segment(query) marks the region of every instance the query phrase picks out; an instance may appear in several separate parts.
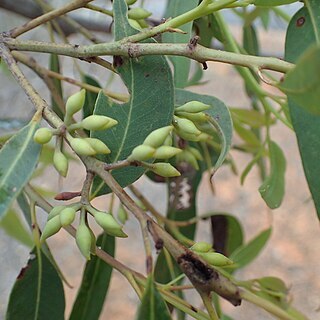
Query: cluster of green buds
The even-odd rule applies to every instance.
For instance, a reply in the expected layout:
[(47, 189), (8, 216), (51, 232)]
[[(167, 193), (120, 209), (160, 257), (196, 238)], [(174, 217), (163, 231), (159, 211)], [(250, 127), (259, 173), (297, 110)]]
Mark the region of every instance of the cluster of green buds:
[(203, 123), (207, 121), (207, 117), (204, 111), (209, 109), (211, 106), (198, 101), (190, 101), (185, 104), (180, 106), (175, 109), (175, 114), (173, 123), (176, 134), (185, 140), (192, 141), (206, 141), (210, 138), (207, 133), (203, 132), (199, 129), (199, 124)]
[(188, 146), (178, 155), (177, 156), (177, 161), (180, 162), (186, 162), (190, 164), (191, 166), (197, 170), (199, 170), (199, 166), (198, 161), (203, 161), (203, 158), (199, 150), (193, 147), (189, 146)]
[[(91, 115), (76, 123), (71, 123), (73, 115), (82, 109), (85, 101), (85, 90), (83, 89), (67, 98), (66, 109), (64, 120), (64, 124), (67, 131), (71, 132), (78, 129), (83, 129), (92, 131), (97, 130), (106, 130), (111, 128), (119, 122), (106, 116), (98, 115)], [(58, 129), (40, 128), (35, 132), (34, 139), (37, 143), (42, 144), (49, 143), (54, 135), (56, 135), (56, 145), (53, 160), (54, 165), (59, 174), (65, 177), (67, 175), (68, 167), (68, 159), (62, 150), (63, 148), (63, 140), (62, 138), (65, 133)], [(79, 155), (92, 156), (99, 154), (109, 154), (111, 151), (101, 140), (93, 138), (79, 138), (81, 137), (74, 138), (68, 133), (67, 136), (69, 142), (73, 150)]]
[(76, 233), (76, 242), (79, 249), (82, 254), (86, 259), (90, 260), (90, 255), (95, 253), (95, 248), (96, 238), (88, 223), (87, 214), (91, 214), (94, 218), (97, 224), (109, 235), (117, 237), (127, 237), (127, 235), (123, 232), (122, 227), (110, 213), (100, 211), (94, 208), (90, 205), (83, 205), (80, 203), (76, 203), (71, 205), (62, 205), (54, 207), (49, 213), (46, 224), (43, 230), (40, 240), (42, 243), (48, 238), (57, 233), (61, 228), (69, 225), (74, 222), (76, 216), (76, 212), (80, 210), (80, 221)]
[[(130, 155), (127, 159), (130, 161), (145, 161), (151, 159), (166, 160), (171, 158), (177, 155), (183, 151), (178, 148), (172, 146), (172, 140), (171, 133), (173, 129), (173, 126), (166, 126), (153, 131), (145, 138), (144, 142), (133, 149)], [(147, 168), (159, 175), (166, 177), (172, 177), (180, 175), (179, 171), (174, 168), (171, 164), (164, 162), (159, 162), (154, 164), (144, 163)]]
[(222, 254), (215, 252), (214, 251), (211, 244), (206, 242), (196, 242), (190, 249), (193, 251), (209, 264), (215, 267), (226, 267), (230, 266), (234, 264), (232, 260)]
[[(140, 30), (145, 27), (148, 27), (148, 25), (146, 21), (144, 20), (146, 19), (152, 15), (152, 13), (143, 8), (137, 7), (133, 8), (129, 8), (131, 9), (128, 11), (128, 20), (131, 26), (136, 29), (139, 30)], [(138, 0), (126, 0), (128, 6), (129, 6), (135, 3)]]

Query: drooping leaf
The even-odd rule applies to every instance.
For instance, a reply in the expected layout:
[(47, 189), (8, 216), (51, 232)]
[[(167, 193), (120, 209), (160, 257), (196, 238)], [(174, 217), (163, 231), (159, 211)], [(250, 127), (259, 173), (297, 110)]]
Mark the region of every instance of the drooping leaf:
[(272, 141), (269, 148), (270, 158), (270, 173), (261, 186), (260, 185), (259, 191), (262, 197), (268, 206), (272, 209), (278, 208), (281, 204), (284, 195), (285, 189), (285, 179), (286, 161), (282, 151), (280, 147), (276, 143)]
[[(57, 73), (61, 73), (61, 69), (60, 65), (59, 56), (56, 54), (50, 54), (49, 69)], [(61, 80), (52, 77), (52, 81), (57, 94), (63, 99), (63, 92), (62, 87)], [(54, 97), (51, 97), (52, 108), (54, 112), (58, 115), (60, 119), (63, 119), (63, 113), (59, 107), (59, 106), (55, 100)]]
[(289, 71), (284, 80), (279, 86), (279, 87), (289, 98), (307, 111), (313, 114), (320, 115), (320, 67), (320, 46), (316, 45), (310, 48), (298, 59), (296, 67), (293, 70)]
[(157, 289), (154, 283), (153, 276), (149, 276), (147, 281), (147, 285), (144, 293), (142, 299), (141, 304), (139, 307), (138, 312), (135, 319), (138, 320), (172, 320), (165, 302), (160, 294)]
[(298, 0), (255, 0), (253, 4), (257, 6), (264, 6), (268, 7), (277, 6), (288, 4), (300, 1)]
[(251, 55), (258, 55), (260, 50), (259, 49), (259, 43), (255, 28), (252, 23), (248, 25), (244, 25), (243, 30), (243, 46), (247, 53)]
[(19, 320), (23, 319), (28, 320), (63, 320), (65, 306), (64, 293), (62, 283), (55, 269), (43, 253), (39, 257), (36, 253), (32, 253), (27, 265), (20, 271), (9, 298), (9, 302), (6, 316), (6, 320)]
[(176, 93), (176, 105), (182, 105), (187, 102), (195, 100), (207, 104), (212, 107), (204, 112), (209, 115), (216, 129), (217, 129), (221, 144), (221, 151), (217, 161), (214, 165), (214, 170), (216, 170), (221, 166), (225, 159), (229, 151), (231, 145), (232, 139), (232, 128), (233, 128), (231, 116), (229, 111), (225, 104), (220, 100), (212, 96), (198, 94), (183, 90), (177, 88)]
[(270, 237), (271, 233), (271, 229), (268, 229), (262, 232), (248, 243), (243, 245), (239, 247), (230, 255), (230, 259), (236, 264), (238, 269), (243, 267), (247, 265), (251, 262), (258, 256)]
[[(108, 116), (118, 120), (118, 125), (107, 131), (97, 131), (92, 133), (93, 137), (101, 139), (111, 149), (111, 154), (101, 158), (108, 163), (111, 163), (125, 159), (129, 156), (134, 147), (142, 143), (146, 136), (155, 129), (165, 126), (171, 123), (173, 115), (174, 101), (173, 81), (169, 65), (164, 56), (148, 56), (135, 59), (136, 58), (115, 57), (114, 63), (116, 68), (126, 85), (131, 96), (129, 102), (121, 105), (115, 103), (110, 100), (101, 92), (97, 99), (94, 113)], [(115, 35), (116, 41), (125, 37), (139, 32), (132, 28), (128, 22), (127, 17), (127, 6), (124, 0), (116, 0), (114, 3), (114, 15)], [(144, 170), (140, 168), (131, 167), (113, 171), (114, 178), (124, 187), (134, 182), (143, 174)], [(100, 195), (109, 191), (100, 179), (96, 179), (92, 191), (92, 195)], [(152, 38), (143, 42), (149, 43), (155, 42)]]
[(230, 108), (230, 111), (233, 119), (236, 119), (242, 123), (248, 125), (253, 128), (259, 128), (267, 125), (267, 120), (264, 114), (263, 114), (257, 110), (253, 110), (237, 108)]
[[(189, 76), (190, 64), (190, 59), (183, 57), (178, 57), (172, 56), (169, 58), (172, 63), (174, 67), (174, 81), (175, 87), (179, 88), (183, 88), (187, 86)], [(197, 6), (199, 1), (197, 0), (187, 0), (189, 1), (181, 0), (169, 0), (165, 14), (165, 18), (175, 17), (189, 11)], [(163, 42), (168, 43), (188, 43), (191, 37), (192, 26), (192, 22), (187, 23), (178, 28), (185, 32), (185, 34), (174, 32), (171, 33), (167, 32), (162, 35)]]
[[(81, 286), (78, 292), (69, 320), (98, 320), (108, 291), (112, 271), (112, 267), (104, 262), (98, 256), (93, 256), (91, 260), (87, 262), (83, 275)], [(97, 238), (97, 246), (98, 246), (110, 255), (114, 256), (115, 248), (115, 238), (104, 233)]]
[(256, 282), (258, 282), (261, 287), (275, 292), (286, 293), (288, 292), (288, 289), (283, 280), (275, 277), (272, 277), (268, 276), (270, 277), (265, 277), (257, 279), (256, 278)]
[(0, 219), (4, 216), (9, 208), (31, 176), (37, 163), (40, 151), (40, 145), (33, 141), (33, 136), (35, 131), (38, 127), (38, 123), (31, 121), (27, 126), (23, 128), (16, 134), (9, 139), (0, 151)]
[[(297, 137), (300, 153), (302, 159), (304, 170), (313, 199), (317, 212), (320, 219), (320, 179), (318, 179), (320, 172), (320, 164), (319, 160), (320, 156), (320, 116), (309, 113), (289, 97), (289, 108), (293, 126)], [(286, 40), (285, 59), (294, 63), (302, 56), (306, 49), (313, 45), (318, 41), (320, 32), (320, 24), (317, 19), (320, 8), (320, 2), (316, 1), (306, 1), (308, 8), (302, 8), (294, 15), (290, 23), (287, 31)]]
[(26, 230), (24, 225), (22, 223), (20, 218), (15, 210), (11, 209), (9, 209), (7, 213), (0, 222), (0, 228), (1, 228), (10, 236), (26, 246), (30, 248), (34, 245), (32, 240), (31, 233)]

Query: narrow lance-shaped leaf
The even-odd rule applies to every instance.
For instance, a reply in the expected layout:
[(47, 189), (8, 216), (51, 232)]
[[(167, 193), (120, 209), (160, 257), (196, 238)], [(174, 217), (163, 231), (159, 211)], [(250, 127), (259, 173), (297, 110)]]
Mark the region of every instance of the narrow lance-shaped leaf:
[(271, 229), (268, 229), (262, 232), (248, 243), (241, 246), (237, 249), (230, 255), (230, 259), (236, 264), (238, 269), (243, 267), (245, 266), (254, 260), (260, 253), (262, 249), (263, 249), (271, 235)]
[(167, 308), (166, 304), (157, 289), (154, 283), (153, 276), (149, 276), (146, 288), (142, 298), (141, 304), (139, 308), (137, 313), (136, 320), (171, 320), (171, 317)]
[(285, 189), (285, 178), (286, 162), (285, 158), (281, 149), (275, 142), (271, 141), (269, 149), (270, 157), (270, 174), (265, 180), (261, 186), (260, 185), (259, 191), (262, 197), (268, 206), (272, 209), (278, 208), (281, 204), (284, 195)]
[[(289, 96), (289, 108), (293, 126), (297, 137), (300, 153), (302, 159), (304, 170), (317, 212), (320, 219), (320, 181), (319, 177), (320, 173), (320, 116), (311, 113), (307, 111), (300, 105), (294, 101)], [(287, 31), (285, 57), (286, 60), (294, 63), (300, 58), (307, 48), (319, 41), (320, 27), (319, 17), (320, 5), (320, 1), (306, 1), (308, 8), (302, 8), (294, 15), (290, 23)]]
[(37, 163), (40, 151), (40, 145), (33, 141), (33, 136), (35, 131), (38, 127), (38, 123), (31, 121), (27, 126), (23, 128), (15, 135), (7, 141), (0, 151), (0, 219), (4, 216), (9, 208), (31, 176)]
[(41, 253), (40, 257), (33, 253), (32, 253), (27, 265), (20, 271), (10, 296), (6, 317), (6, 320), (40, 320), (44, 319), (49, 320), (63, 320), (65, 307), (64, 293), (62, 283), (56, 271), (44, 254)]
[(231, 116), (229, 111), (225, 104), (220, 100), (212, 96), (202, 95), (179, 89), (176, 89), (176, 105), (182, 105), (187, 102), (196, 100), (211, 106), (212, 107), (204, 112), (209, 115), (212, 123), (217, 130), (220, 138), (221, 144), (221, 151), (219, 156), (214, 166), (215, 171), (221, 166), (225, 159), (229, 151), (231, 145), (232, 139), (232, 128), (233, 128)]
[[(164, 56), (149, 56), (137, 58), (128, 58), (116, 56), (114, 59), (114, 64), (121, 77), (126, 85), (131, 96), (129, 102), (121, 105), (113, 102), (109, 99), (101, 92), (97, 99), (94, 113), (108, 116), (118, 120), (118, 125), (106, 131), (96, 131), (91, 133), (92, 137), (101, 139), (111, 150), (111, 154), (101, 158), (108, 163), (113, 163), (127, 158), (131, 152), (137, 145), (142, 144), (147, 135), (154, 130), (158, 128), (163, 127), (171, 123), (173, 115), (174, 101), (173, 81), (170, 68)], [(139, 32), (130, 26), (127, 17), (127, 6), (124, 0), (115, 0), (113, 5), (114, 15), (114, 27), (116, 41)], [(112, 173), (117, 181), (124, 187), (132, 183), (136, 180), (143, 174), (144, 170), (140, 168), (129, 167), (124, 169), (114, 170)], [(92, 195), (100, 195), (110, 191), (100, 179), (95, 179), (92, 191)], [(143, 42), (150, 43), (155, 42), (152, 38)]]
[[(177, 57), (173, 56), (169, 58), (172, 63), (174, 67), (174, 83), (177, 88), (183, 88), (187, 86), (189, 76), (190, 66), (190, 59), (183, 57)], [(170, 18), (175, 17), (191, 10), (197, 6), (199, 1), (197, 0), (187, 0), (189, 1), (181, 0), (169, 0), (165, 14), (165, 18)], [(175, 32), (170, 33), (168, 32), (163, 34), (162, 37), (163, 42), (170, 43), (188, 43), (191, 37), (192, 25), (192, 21), (179, 27), (185, 33), (183, 34)]]
[(9, 209), (7, 213), (0, 222), (0, 228), (2, 228), (8, 235), (30, 248), (33, 247), (33, 241), (31, 235), (31, 233), (27, 231), (25, 227), (22, 223), (20, 218), (15, 210), (11, 209)]
[[(94, 320), (99, 319), (108, 290), (112, 271), (112, 267), (104, 262), (98, 256), (93, 256), (90, 261), (87, 262), (83, 275), (82, 282), (75, 301), (69, 320)], [(106, 234), (101, 234), (97, 240), (97, 246), (102, 247), (100, 248), (109, 254), (109, 255), (114, 256), (115, 246), (115, 238)]]
[(288, 4), (300, 1), (298, 0), (255, 0), (253, 4), (257, 6), (264, 6), (268, 7), (277, 6)]

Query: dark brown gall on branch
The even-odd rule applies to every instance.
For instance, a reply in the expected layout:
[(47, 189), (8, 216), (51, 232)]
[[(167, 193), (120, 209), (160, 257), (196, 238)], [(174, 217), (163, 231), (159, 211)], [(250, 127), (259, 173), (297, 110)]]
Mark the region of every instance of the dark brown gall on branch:
[(120, 56), (114, 56), (113, 59), (113, 66), (116, 68), (118, 68), (122, 66), (124, 62), (122, 57)]
[(188, 47), (192, 52), (196, 47), (200, 39), (201, 38), (197, 35), (194, 36), (189, 40)]

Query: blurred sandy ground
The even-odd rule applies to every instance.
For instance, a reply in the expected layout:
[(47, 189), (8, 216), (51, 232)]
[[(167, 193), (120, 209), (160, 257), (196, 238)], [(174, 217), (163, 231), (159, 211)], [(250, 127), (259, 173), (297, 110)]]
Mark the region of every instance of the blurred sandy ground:
[[(251, 172), (244, 185), (240, 186), (239, 177), (233, 175), (228, 168), (222, 168), (215, 176), (216, 195), (212, 195), (206, 181), (202, 182), (198, 195), (199, 214), (211, 211), (225, 211), (236, 215), (242, 222), (248, 240), (272, 223), (273, 227), (272, 237), (266, 248), (256, 261), (237, 274), (238, 278), (246, 279), (264, 276), (278, 276), (285, 280), (289, 287), (294, 306), (313, 319), (320, 319), (320, 279), (318, 273), (320, 269), (320, 234), (319, 225), (302, 170), (294, 134), (281, 124), (271, 131), (272, 137), (284, 150), (287, 160), (286, 185), (286, 195), (281, 208), (271, 212), (266, 207), (258, 192), (260, 184), (256, 169)], [(248, 107), (249, 103), (243, 92), (243, 83), (231, 66), (211, 62), (205, 74), (206, 85), (192, 88), (193, 91), (214, 95), (226, 102), (229, 106)], [(27, 262), (28, 250), (7, 236), (0, 229), (0, 320), (4, 316), (10, 290), (20, 269)], [(72, 289), (66, 287), (67, 306), (66, 315), (70, 312), (81, 278), (84, 261), (79, 254), (74, 242), (66, 232), (62, 231), (57, 235), (49, 240), (54, 254), (69, 282), (73, 285)], [(138, 301), (134, 292), (120, 274), (114, 271), (109, 292), (109, 298), (105, 304), (101, 319), (133, 319)], [(144, 254), (138, 223), (132, 217), (124, 227), (129, 236), (129, 241), (120, 239), (117, 243), (117, 258), (134, 269), (144, 272)], [(25, 100), (21, 89), (9, 78), (2, 76), (0, 80), (0, 117), (13, 117), (11, 105), (18, 109), (20, 117), (25, 120), (32, 112), (31, 104)], [(258, 319), (273, 319), (268, 314), (244, 302), (242, 306), (235, 308), (227, 303), (223, 303), (229, 315), (237, 320)], [(276, 30), (266, 34), (261, 31), (263, 51), (271, 55), (280, 56), (283, 51), (284, 35), (282, 31)], [(162, 212), (164, 212), (166, 200), (161, 192), (162, 187), (142, 178), (136, 184)], [(79, 190), (84, 177), (84, 171), (81, 166), (75, 165), (62, 185), (63, 191)], [(58, 192), (60, 182), (54, 171), (50, 171), (39, 183), (44, 187), (49, 187)], [(238, 152), (232, 152), (240, 173), (251, 158)], [(210, 241), (209, 225), (203, 221), (199, 226), (197, 239)], [(104, 83), (107, 79), (103, 74), (99, 74), (97, 67), (81, 63), (82, 67)], [(42, 82), (24, 68), (39, 92), (45, 92)], [(66, 75), (77, 76), (75, 70), (68, 69), (68, 59), (64, 59)], [(195, 305), (201, 305), (196, 294), (189, 293), (189, 301)], [(102, 197), (95, 202), (98, 207), (105, 208), (108, 198)], [(239, 37), (241, 31), (234, 27), (233, 32)], [(44, 217), (40, 212), (39, 217), (40, 222), (44, 223)], [(67, 86), (67, 92), (73, 92), (74, 88)], [(43, 54), (39, 61), (46, 61)], [(116, 83), (115, 90), (121, 90)], [(38, 30), (33, 36), (39, 37)]]

